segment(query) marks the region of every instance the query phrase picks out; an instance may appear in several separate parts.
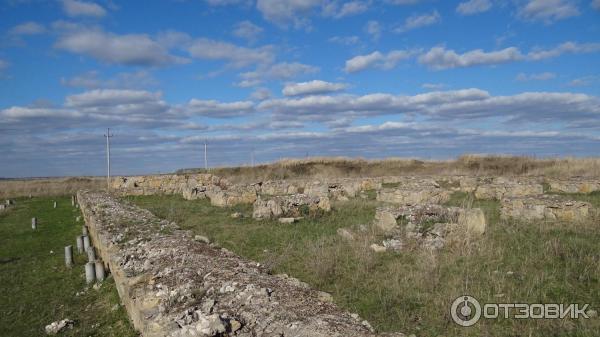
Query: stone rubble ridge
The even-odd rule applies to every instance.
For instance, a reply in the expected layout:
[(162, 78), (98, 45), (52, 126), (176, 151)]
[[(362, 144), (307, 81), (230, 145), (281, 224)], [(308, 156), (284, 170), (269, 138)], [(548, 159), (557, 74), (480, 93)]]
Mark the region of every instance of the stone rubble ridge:
[(298, 337), (405, 336), (400, 333), (376, 334), (368, 323), (357, 315), (341, 310), (331, 300), (331, 295), (310, 288), (307, 284), (286, 275), (271, 275), (257, 263), (238, 256), (205, 240), (195, 240), (191, 232), (179, 230), (175, 224), (157, 218), (149, 212), (127, 203), (123, 203), (103, 192), (79, 191), (78, 199), (93, 241), (104, 261), (108, 263), (115, 280), (119, 294), (135, 326), (145, 337), (166, 336), (294, 336)]

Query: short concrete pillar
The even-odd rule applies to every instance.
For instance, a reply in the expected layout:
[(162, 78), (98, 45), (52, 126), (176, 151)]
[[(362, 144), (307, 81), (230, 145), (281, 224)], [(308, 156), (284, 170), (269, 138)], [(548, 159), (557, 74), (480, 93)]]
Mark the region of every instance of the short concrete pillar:
[(91, 246), (89, 236), (85, 235), (83, 235), (83, 249), (86, 253), (87, 251), (87, 249)]
[(79, 253), (83, 253), (84, 250), (83, 235), (80, 235), (76, 237), (76, 242), (77, 252)]
[(72, 267), (73, 265), (73, 249), (72, 245), (68, 245), (70, 246), (65, 246), (65, 265), (68, 267)]
[(86, 226), (82, 226), (82, 234), (86, 236), (88, 235), (88, 231)]
[(89, 262), (85, 264), (85, 269), (86, 283), (93, 283), (95, 280), (95, 263), (91, 262)]
[(37, 218), (33, 217), (31, 220), (31, 226), (33, 230), (37, 229)]
[(90, 246), (86, 251), (88, 256), (88, 262), (92, 262), (96, 261), (96, 256), (94, 247)]
[(53, 203), (53, 208), (56, 208), (57, 207), (57, 203), (55, 200)]
[(95, 264), (95, 276), (97, 281), (102, 282), (105, 278), (105, 270), (104, 265), (102, 261), (96, 261)]
[(6, 202), (6, 206), (11, 206), (9, 205), (13, 204), (13, 201), (9, 199), (6, 199), (5, 204)]
[(73, 205), (74, 207), (76, 202), (75, 195), (72, 195), (71, 198), (72, 207)]

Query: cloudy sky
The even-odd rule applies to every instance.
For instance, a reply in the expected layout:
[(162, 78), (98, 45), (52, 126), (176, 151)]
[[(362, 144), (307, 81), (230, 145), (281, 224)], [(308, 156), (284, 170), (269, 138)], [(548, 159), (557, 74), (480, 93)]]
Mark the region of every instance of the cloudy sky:
[(203, 143), (207, 141), (210, 166), (237, 165), (270, 161), (285, 157), (332, 156), (450, 158), (465, 153), (494, 153), (545, 156), (585, 156), (600, 155), (600, 0), (462, 0), (179, 0), (147, 1), (7, 0), (0, 3), (0, 177), (75, 175), (100, 175), (105, 173), (105, 128), (112, 128), (113, 172), (119, 174), (169, 172), (179, 168), (203, 166)]

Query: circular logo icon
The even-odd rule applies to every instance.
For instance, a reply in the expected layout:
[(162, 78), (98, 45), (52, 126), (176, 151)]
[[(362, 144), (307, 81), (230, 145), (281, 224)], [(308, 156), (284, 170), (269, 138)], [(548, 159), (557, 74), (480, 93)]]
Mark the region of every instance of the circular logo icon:
[(451, 315), (454, 322), (462, 326), (467, 327), (474, 325), (481, 317), (481, 307), (479, 303), (476, 299), (471, 296), (464, 295), (455, 299), (452, 304), (451, 309)]

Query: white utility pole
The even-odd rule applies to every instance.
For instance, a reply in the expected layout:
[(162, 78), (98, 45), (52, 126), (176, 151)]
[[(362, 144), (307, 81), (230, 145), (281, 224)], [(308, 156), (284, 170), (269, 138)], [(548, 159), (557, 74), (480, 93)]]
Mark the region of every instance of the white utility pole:
[(114, 136), (110, 134), (110, 128), (107, 128), (107, 133), (104, 135), (106, 139), (106, 146), (107, 166), (107, 190), (110, 190), (110, 138)]
[(208, 171), (207, 153), (207, 143), (205, 138), (204, 145), (204, 162), (205, 170)]

